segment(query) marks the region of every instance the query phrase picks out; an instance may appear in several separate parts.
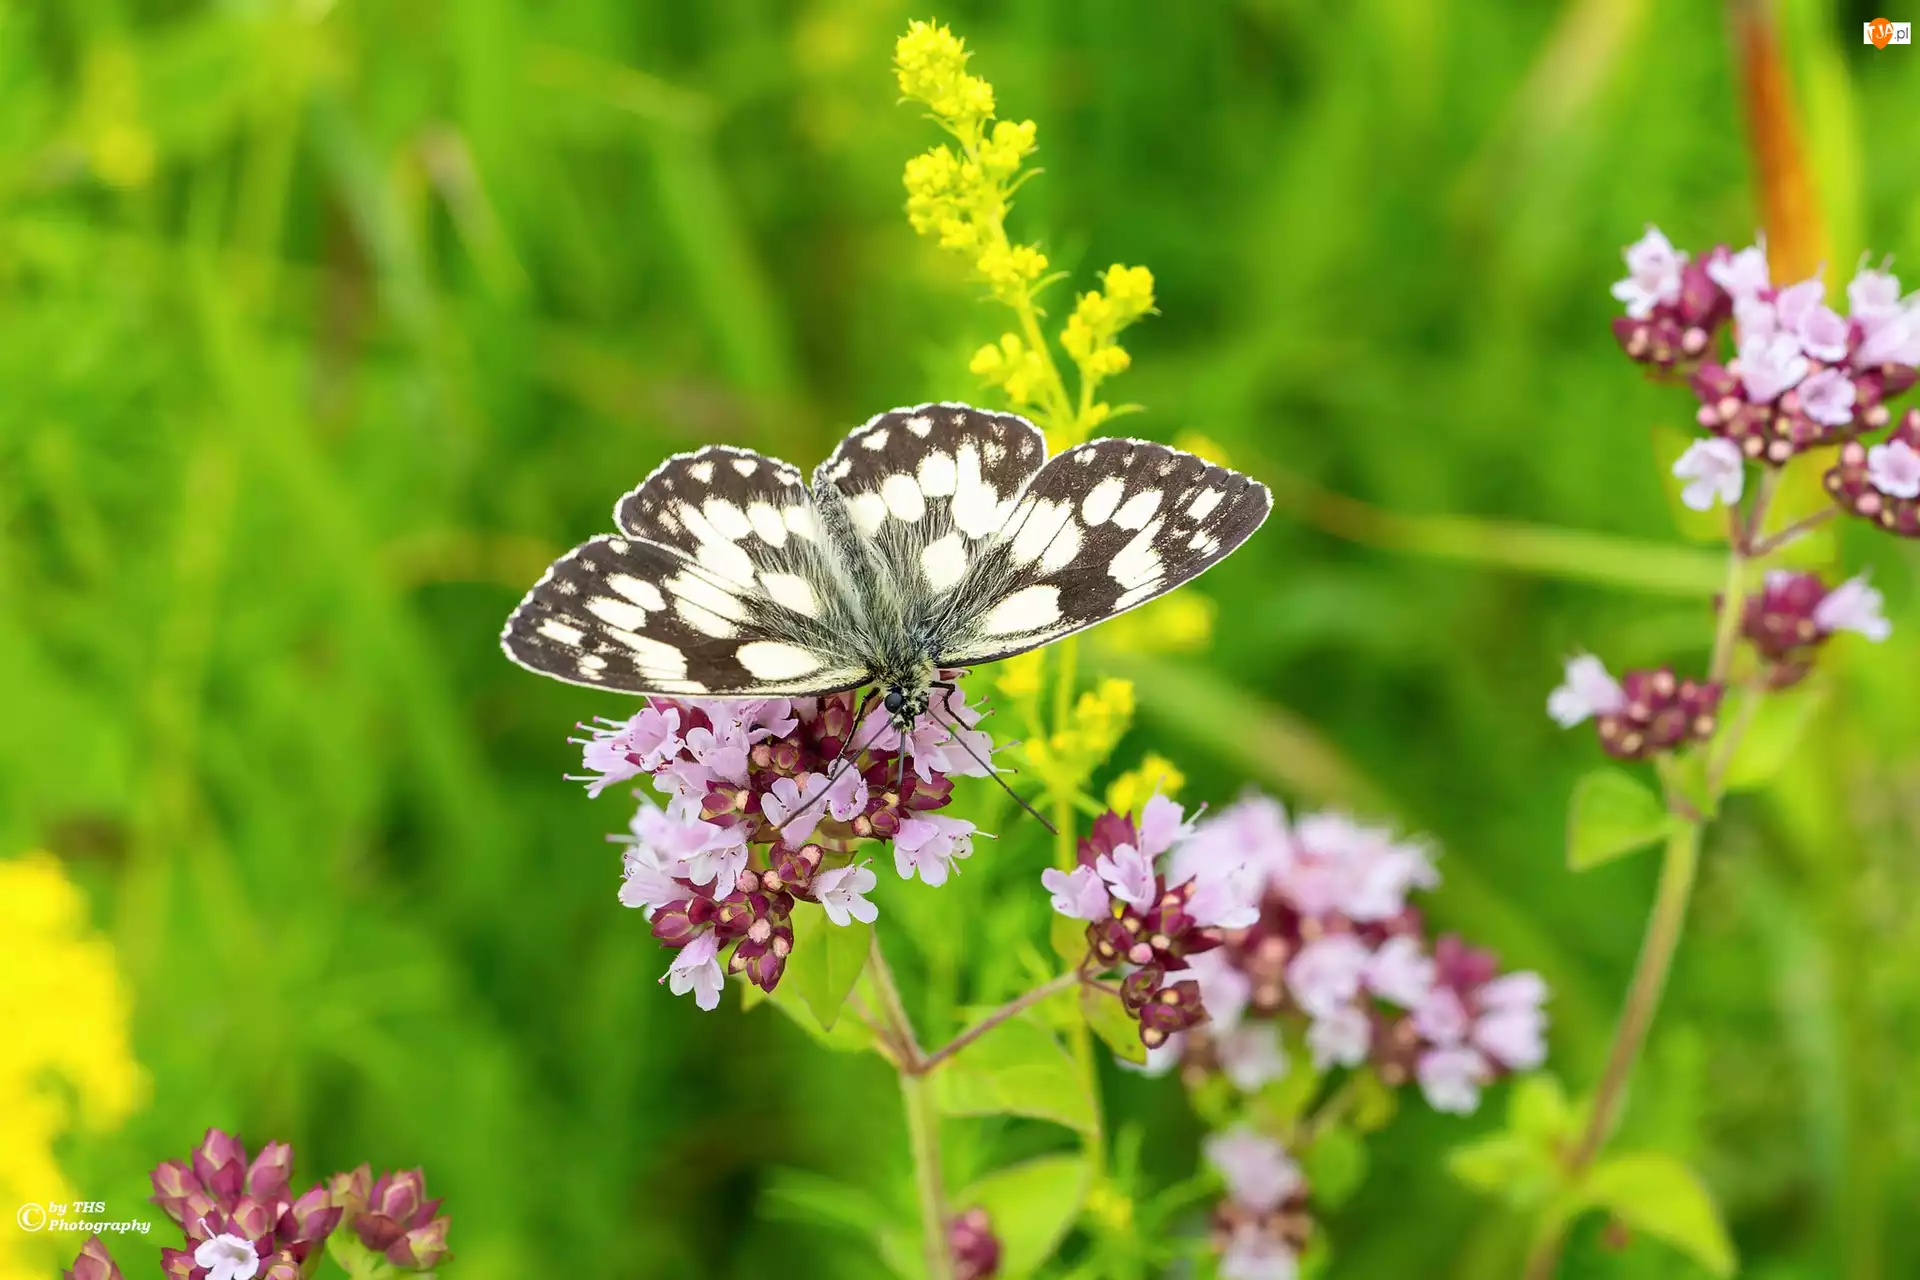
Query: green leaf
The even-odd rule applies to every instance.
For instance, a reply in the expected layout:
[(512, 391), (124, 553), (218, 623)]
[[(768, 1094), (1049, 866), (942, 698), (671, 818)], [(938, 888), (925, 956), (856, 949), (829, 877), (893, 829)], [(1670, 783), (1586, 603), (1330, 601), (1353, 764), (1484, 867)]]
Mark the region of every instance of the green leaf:
[(1363, 1182), (1369, 1161), (1366, 1145), (1354, 1130), (1345, 1126), (1336, 1126), (1316, 1135), (1312, 1145), (1301, 1154), (1301, 1162), (1314, 1203), (1327, 1210), (1336, 1210), (1347, 1201)]
[(866, 965), (871, 943), (871, 925), (857, 921), (843, 927), (828, 921), (823, 909), (812, 903), (796, 902), (792, 915), (794, 935), (793, 951), (778, 991), (791, 983), (814, 1014), (823, 1030), (832, 1031), (846, 998)]
[(1663, 487), (1676, 529), (1689, 542), (1726, 543), (1728, 534), (1728, 520), (1725, 510), (1697, 511), (1685, 505), (1680, 495), (1686, 483), (1673, 474), (1673, 466), (1687, 449), (1702, 436), (1666, 425), (1655, 425), (1652, 430), (1654, 452)]
[(1084, 985), (1079, 993), (1079, 1006), (1088, 1026), (1119, 1058), (1136, 1065), (1145, 1065), (1148, 1056), (1146, 1047), (1140, 1038), (1139, 1024), (1127, 1011), (1118, 996)]
[(1604, 768), (1585, 774), (1575, 785), (1569, 809), (1568, 866), (1576, 872), (1600, 865), (1664, 839), (1674, 819), (1654, 792), (1629, 775), (1616, 769)]
[[(875, 1047), (875, 1038), (867, 1025), (857, 1018), (839, 1019), (832, 1029), (823, 1028), (812, 1010), (790, 981), (782, 981), (773, 991), (753, 1003), (764, 1003), (777, 1008), (810, 1037), (824, 1047), (839, 1052), (861, 1052)], [(749, 990), (758, 990), (747, 984)]]
[(1571, 1105), (1558, 1078), (1543, 1072), (1524, 1076), (1515, 1081), (1508, 1104), (1508, 1127), (1513, 1133), (1531, 1138), (1550, 1148), (1577, 1133), (1583, 1122), (1582, 1112)]
[(1723, 724), (1736, 724), (1744, 712), (1744, 700), (1759, 697), (1724, 773), (1723, 784), (1728, 791), (1754, 789), (1769, 783), (1790, 761), (1825, 701), (1826, 689), (1815, 687), (1762, 695), (1743, 690), (1729, 700), (1732, 705), (1721, 715)]
[(1088, 955), (1089, 947), (1087, 936), (1088, 922), (1051, 912), (1050, 941), (1053, 951), (1068, 965), (1079, 965)]
[(1289, 1060), (1289, 1068), (1283, 1076), (1265, 1085), (1259, 1095), (1261, 1104), (1279, 1124), (1290, 1124), (1304, 1114), (1309, 1103), (1319, 1095), (1323, 1075), (1314, 1065), (1303, 1039), (1295, 1037), (1292, 1044), (1283, 1045)]
[(952, 1115), (1022, 1115), (1048, 1120), (1088, 1134), (1097, 1131), (1099, 1121), (1080, 1069), (1052, 1033), (1035, 1021), (1023, 1017), (1011, 1019), (966, 1047), (933, 1074), (940, 1109)]
[(743, 977), (737, 984), (740, 990), (740, 1006), (743, 1012), (751, 1009), (764, 1002), (769, 998), (767, 992)]
[(971, 1185), (951, 1200), (955, 1213), (977, 1205), (986, 1209), (1002, 1248), (1001, 1275), (1011, 1280), (1027, 1275), (1048, 1259), (1077, 1217), (1091, 1182), (1091, 1171), (1084, 1154), (1044, 1156), (996, 1171)]
[(1633, 1229), (1671, 1244), (1716, 1276), (1732, 1276), (1736, 1269), (1736, 1255), (1714, 1200), (1694, 1172), (1679, 1160), (1658, 1152), (1642, 1152), (1608, 1157), (1592, 1169), (1582, 1189), (1587, 1202), (1605, 1209)]
[(1392, 1120), (1398, 1109), (1398, 1093), (1387, 1086), (1372, 1068), (1361, 1068), (1351, 1076), (1347, 1087), (1353, 1091), (1353, 1097), (1349, 1113), (1352, 1124), (1362, 1134), (1375, 1132), (1383, 1128)]
[(1447, 1154), (1447, 1169), (1458, 1181), (1481, 1192), (1501, 1199), (1517, 1208), (1528, 1209), (1545, 1203), (1562, 1181), (1560, 1169), (1547, 1150), (1528, 1136), (1502, 1132), (1455, 1147)]

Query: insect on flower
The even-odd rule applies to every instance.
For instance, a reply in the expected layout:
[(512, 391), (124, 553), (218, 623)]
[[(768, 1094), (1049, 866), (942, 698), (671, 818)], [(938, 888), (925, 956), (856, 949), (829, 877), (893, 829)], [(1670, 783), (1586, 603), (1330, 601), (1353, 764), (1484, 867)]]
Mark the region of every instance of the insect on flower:
[(1042, 432), (1023, 418), (944, 402), (884, 412), (851, 433), (813, 474), (811, 488), (788, 463), (748, 450), (715, 445), (670, 458), (614, 506), (617, 534), (594, 537), (555, 561), (510, 617), (501, 640), (508, 657), (526, 668), (570, 683), (662, 697), (760, 698), (813, 696), (870, 687), (895, 734), (908, 735), (923, 714), (943, 723), (935, 690), (953, 691), (938, 673), (1018, 655), (1128, 611), (1196, 577), (1238, 547), (1268, 515), (1271, 495), (1259, 482), (1164, 445), (1128, 439), (1097, 439), (1047, 459)]

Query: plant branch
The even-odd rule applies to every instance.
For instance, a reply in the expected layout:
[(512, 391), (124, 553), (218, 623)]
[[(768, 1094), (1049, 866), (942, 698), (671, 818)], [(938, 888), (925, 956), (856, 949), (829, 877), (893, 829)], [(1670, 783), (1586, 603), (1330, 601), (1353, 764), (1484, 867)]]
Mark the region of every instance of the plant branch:
[(928, 1073), (998, 1026), (1053, 995), (1078, 985), (1082, 980), (1082, 972), (1077, 969), (1056, 977), (997, 1008), (943, 1046), (920, 1059), (916, 1075)]
[(1759, 539), (1753, 544), (1749, 553), (1752, 559), (1763, 558), (1790, 545), (1835, 517), (1839, 512), (1838, 506), (1830, 506), (1783, 527), (1771, 536)]
[(948, 1220), (940, 1153), (939, 1112), (922, 1073), (924, 1059), (875, 930), (871, 936), (868, 965), (881, 1006), (881, 1014), (888, 1032), (884, 1038), (897, 1048), (899, 1078), (914, 1167), (928, 1280), (953, 1280), (952, 1260), (947, 1236)]

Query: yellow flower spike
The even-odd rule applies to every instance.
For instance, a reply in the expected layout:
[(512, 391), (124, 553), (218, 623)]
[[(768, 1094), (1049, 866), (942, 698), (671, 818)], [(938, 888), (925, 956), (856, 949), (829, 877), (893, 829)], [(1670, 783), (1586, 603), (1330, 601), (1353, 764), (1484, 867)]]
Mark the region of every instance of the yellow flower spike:
[(999, 690), (1008, 697), (1017, 699), (1035, 696), (1040, 692), (1045, 659), (1043, 651), (1037, 649), (1005, 660), (996, 666), (995, 683)]
[[(0, 1020), (8, 1029), (0, 1041), (0, 1134), (0, 1201), (16, 1205), (74, 1198), (53, 1156), (55, 1141), (76, 1124), (99, 1131), (117, 1126), (141, 1103), (146, 1089), (145, 1075), (132, 1055), (128, 1039), (129, 1003), (109, 945), (89, 930), (84, 899), (53, 855), (39, 853), (0, 862), (0, 937), (7, 939), (8, 959), (0, 968)], [(74, 1241), (51, 1232), (39, 1237), (13, 1232), (0, 1237), (0, 1277), (46, 1275), (75, 1251)]]
[(1137, 768), (1122, 774), (1111, 783), (1105, 795), (1108, 807), (1119, 814), (1135, 814), (1157, 792), (1171, 799), (1175, 798), (1185, 782), (1185, 777), (1171, 762), (1156, 754), (1148, 753)]
[(1194, 431), (1184, 431), (1175, 436), (1174, 446), (1219, 466), (1231, 468), (1232, 464), (1224, 447), (1209, 437)]
[(1128, 267), (1115, 263), (1102, 276), (1106, 299), (1112, 304), (1116, 315), (1116, 330), (1153, 311), (1153, 276), (1146, 267)]

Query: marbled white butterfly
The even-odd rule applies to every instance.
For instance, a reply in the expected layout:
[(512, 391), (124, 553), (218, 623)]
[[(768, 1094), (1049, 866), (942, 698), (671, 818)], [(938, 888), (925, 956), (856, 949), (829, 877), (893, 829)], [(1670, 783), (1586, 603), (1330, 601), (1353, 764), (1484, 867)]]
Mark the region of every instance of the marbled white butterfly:
[(1128, 439), (1097, 439), (1047, 459), (1041, 431), (1020, 417), (944, 402), (884, 412), (850, 434), (805, 485), (796, 467), (753, 451), (716, 445), (670, 458), (614, 506), (617, 534), (594, 537), (555, 561), (510, 617), (501, 638), (507, 656), (526, 668), (572, 683), (642, 694), (735, 697), (809, 696), (874, 685), (896, 727), (904, 731), (928, 708), (937, 673), (1019, 654), (1124, 613), (1196, 577), (1238, 547), (1268, 515), (1271, 497), (1264, 484), (1164, 445)]

